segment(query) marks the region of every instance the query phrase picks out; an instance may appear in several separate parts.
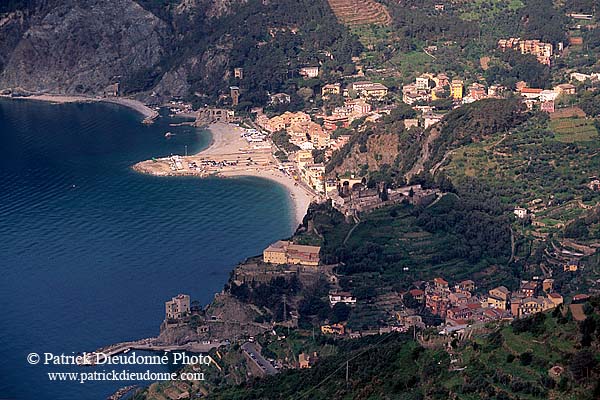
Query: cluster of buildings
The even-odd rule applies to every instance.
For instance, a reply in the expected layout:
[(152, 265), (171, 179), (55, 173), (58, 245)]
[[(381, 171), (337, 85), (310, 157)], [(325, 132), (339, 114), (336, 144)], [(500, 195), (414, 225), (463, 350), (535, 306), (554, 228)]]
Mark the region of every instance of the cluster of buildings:
[(332, 132), (341, 127), (347, 127), (355, 119), (363, 117), (371, 112), (371, 106), (363, 99), (358, 99), (348, 99), (343, 107), (336, 107), (331, 115), (323, 117), (323, 126), (312, 120), (309, 114), (302, 112), (288, 112), (269, 118), (261, 113), (257, 115), (256, 122), (265, 131), (272, 132), (285, 131), (289, 136), (289, 142), (295, 145), (300, 149), (294, 154), (293, 159), (296, 163), (299, 178), (307, 185), (318, 193), (325, 194), (325, 165), (321, 163), (315, 163), (312, 153), (313, 149), (324, 150), (329, 158), (334, 151), (339, 149), (349, 141), (350, 136), (345, 135), (332, 139)]
[(449, 283), (439, 276), (430, 282), (426, 282), (421, 288), (416, 288), (407, 292), (417, 301), (423, 303), (432, 314), (444, 318), (447, 326), (457, 326), (476, 323), (485, 323), (489, 321), (518, 318), (545, 311), (554, 308), (563, 303), (563, 297), (554, 291), (552, 279), (525, 281), (521, 282), (519, 290), (512, 292), (502, 285), (492, 289), (485, 295), (475, 295), (476, 284), (471, 280), (462, 281), (451, 287)]
[[(450, 98), (457, 105), (470, 103), (487, 98), (497, 98), (503, 96), (508, 89), (500, 85), (492, 85), (486, 88), (483, 84), (476, 82), (467, 87), (462, 79), (454, 79), (450, 80), (446, 74), (442, 73), (436, 75), (429, 73), (424, 73), (415, 79), (415, 82), (404, 86), (402, 90), (403, 97), (402, 98), (403, 102), (410, 105), (414, 105), (420, 103), (428, 103), (439, 99)], [(421, 109), (424, 106), (414, 106)], [(433, 115), (429, 109), (428, 113)], [(424, 110), (424, 118), (426, 114)]]
[(311, 150), (300, 150), (295, 153), (294, 159), (300, 175), (300, 179), (307, 185), (318, 193), (325, 193), (325, 165), (322, 163), (315, 163), (315, 161)]
[[(519, 38), (510, 38), (508, 39), (500, 39), (498, 42), (498, 48), (504, 51), (510, 49), (518, 51), (522, 54), (530, 54), (535, 55), (539, 63), (550, 66), (551, 64), (551, 59), (553, 55), (553, 45), (550, 43), (541, 42), (540, 40), (527, 40)], [(562, 49), (559, 45), (559, 50), (563, 50)]]
[(570, 74), (570, 77), (571, 81), (577, 81), (582, 83), (587, 81), (588, 80), (592, 82), (592, 83), (596, 83), (600, 82), (600, 73), (585, 74), (583, 73), (578, 72), (574, 72)]
[(313, 149), (324, 149), (330, 147), (331, 134), (325, 130), (317, 123), (312, 121), (310, 115), (303, 112), (285, 112), (283, 114), (270, 118), (263, 114), (257, 116), (256, 123), (262, 128), (271, 133), (281, 131), (286, 131), (290, 136), (290, 142), (296, 145), (302, 149), (312, 150)]
[(326, 183), (327, 196), (332, 200), (332, 206), (346, 216), (352, 216), (358, 213), (368, 212), (387, 205), (400, 203), (404, 201), (416, 205), (426, 205), (432, 203), (436, 198), (442, 194), (438, 189), (425, 189), (419, 184), (390, 189), (381, 185), (375, 188), (369, 188), (365, 187), (360, 178), (342, 178), (335, 181)]
[(527, 82), (517, 82), (517, 92), (523, 97), (523, 101), (529, 109), (531, 109), (538, 104), (541, 110), (550, 113), (555, 112), (555, 102), (558, 97), (562, 95), (576, 95), (576, 88), (573, 84), (565, 83), (557, 85), (551, 90), (547, 89), (533, 88), (528, 87)]
[(372, 112), (372, 106), (363, 99), (346, 99), (344, 106), (339, 107), (335, 107), (331, 114), (332, 115), (323, 115), (323, 128), (332, 132), (341, 127), (348, 127), (352, 121), (363, 117)]
[(415, 82), (404, 86), (402, 90), (403, 94), (403, 102), (410, 105), (420, 102), (427, 102), (446, 97), (444, 94), (447, 88), (450, 88), (452, 97), (456, 99), (462, 99), (463, 81), (459, 80), (453, 80), (452, 85), (447, 75), (442, 73), (434, 76), (433, 74), (425, 73), (415, 79)]
[(327, 84), (322, 87), (321, 94), (323, 99), (327, 99), (331, 96), (341, 95), (344, 97), (358, 97), (362, 99), (381, 100), (387, 96), (389, 90), (384, 84), (368, 81), (358, 81), (349, 84), (343, 91), (340, 83)]
[(272, 244), (263, 251), (263, 262), (278, 265), (291, 265), (318, 266), (320, 260), (319, 256), (320, 250), (319, 246), (298, 245), (288, 241), (284, 241), (280, 240)]

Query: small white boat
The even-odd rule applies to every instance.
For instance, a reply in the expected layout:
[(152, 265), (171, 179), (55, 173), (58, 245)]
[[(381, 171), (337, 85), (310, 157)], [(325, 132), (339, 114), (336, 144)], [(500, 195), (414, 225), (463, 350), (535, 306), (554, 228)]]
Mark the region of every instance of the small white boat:
[(167, 132), (165, 135), (165, 138), (168, 138), (174, 136), (176, 135), (171, 132)]

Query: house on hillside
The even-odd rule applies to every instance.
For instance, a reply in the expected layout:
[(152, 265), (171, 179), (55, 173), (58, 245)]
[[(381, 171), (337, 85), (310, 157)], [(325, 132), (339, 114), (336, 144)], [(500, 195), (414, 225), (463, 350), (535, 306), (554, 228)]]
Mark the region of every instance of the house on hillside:
[(515, 207), (514, 211), (513, 212), (515, 216), (520, 219), (523, 219), (527, 217), (528, 211), (527, 209), (520, 207)]
[(500, 286), (489, 290), (487, 300), (487, 306), (490, 308), (495, 308), (503, 310), (507, 310), (507, 305), (508, 299), (510, 295), (510, 291), (504, 286)]
[(340, 95), (341, 93), (341, 84), (337, 83), (333, 83), (335, 84), (328, 84), (324, 85), (321, 89), (321, 94), (324, 99), (328, 98), (331, 95)]
[(287, 264), (292, 265), (297, 264), (311, 266), (318, 266), (319, 262), (319, 257), (320, 247), (314, 246), (297, 245), (287, 241), (278, 241), (267, 247), (263, 252), (263, 260), (265, 263), (278, 264), (276, 265)]
[(318, 77), (319, 73), (319, 66), (306, 66), (308, 67), (304, 67), (300, 68), (299, 73), (300, 75), (305, 77), (306, 78), (313, 78)]
[(330, 296), (329, 297), (330, 305), (333, 306), (338, 303), (342, 303), (352, 305), (356, 304), (356, 297), (354, 297), (351, 293), (347, 292), (333, 292), (328, 295)]
[(350, 89), (355, 91), (359, 96), (364, 98), (383, 99), (388, 93), (388, 88), (384, 85), (379, 83), (375, 83), (368, 81), (358, 81), (360, 82), (355, 82), (350, 85)]
[(563, 266), (563, 270), (566, 272), (576, 272), (580, 268), (580, 264), (578, 260), (571, 260), (571, 261), (567, 263)]
[(554, 87), (554, 91), (561, 95), (575, 95), (576, 93), (576, 88), (574, 85), (567, 83), (563, 83), (565, 84), (560, 84)]

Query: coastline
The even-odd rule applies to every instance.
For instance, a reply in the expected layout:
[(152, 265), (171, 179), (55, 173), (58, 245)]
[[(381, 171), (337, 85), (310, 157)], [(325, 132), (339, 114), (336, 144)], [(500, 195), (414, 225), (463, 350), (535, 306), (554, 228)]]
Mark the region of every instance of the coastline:
[[(274, 168), (267, 168), (263, 170), (257, 169), (233, 170), (217, 172), (216, 176), (223, 178), (250, 177), (257, 177), (273, 181), (284, 187), (291, 198), (291, 200), (296, 226), (302, 223), (310, 204), (316, 196), (298, 183), (291, 177)], [(226, 154), (238, 148), (241, 129), (234, 125), (223, 123), (212, 123), (207, 128), (211, 134), (211, 140), (208, 146), (194, 155), (198, 156)], [(234, 131), (235, 136), (226, 135), (230, 131)]]
[[(159, 176), (193, 176), (202, 178), (213, 176), (222, 178), (255, 177), (266, 179), (283, 186), (290, 197), (295, 227), (302, 223), (311, 202), (317, 200), (317, 195), (285, 173), (278, 169), (278, 164), (271, 152), (271, 147), (253, 148), (241, 135), (243, 129), (235, 125), (223, 123), (213, 123), (206, 128), (211, 134), (210, 143), (206, 148), (192, 155), (185, 157), (180, 157), (182, 166), (177, 170), (171, 167), (172, 162), (170, 158), (145, 161), (136, 164), (132, 167), (136, 172)], [(196, 163), (200, 166), (205, 160), (235, 162), (235, 165), (229, 165), (221, 167), (208, 167), (199, 171), (188, 167), (188, 163)]]
[(295, 182), (290, 178), (280, 173), (273, 171), (264, 171), (264, 173), (256, 171), (241, 171), (239, 172), (228, 172), (218, 174), (218, 177), (225, 178), (256, 177), (270, 180), (279, 184), (285, 188), (291, 199), (291, 201), (296, 227), (301, 224), (311, 203), (314, 198), (308, 191), (301, 186), (294, 186)]
[[(219, 171), (212, 175), (223, 178), (248, 177), (256, 177), (270, 180), (277, 183), (285, 188), (291, 200), (294, 221), (296, 226), (301, 224), (311, 202), (316, 199), (316, 195), (273, 166), (269, 166), (262, 169), (239, 169)], [(51, 94), (40, 94), (38, 95), (22, 96), (0, 95), (0, 98), (19, 100), (41, 101), (56, 104), (101, 102), (117, 104), (135, 111), (144, 117), (144, 123), (150, 123), (158, 116), (158, 112), (154, 110), (137, 100), (124, 98), (105, 98), (73, 95)], [(232, 124), (222, 123), (212, 123), (207, 128), (211, 135), (210, 143), (205, 148), (192, 156), (213, 156), (217, 157), (233, 154), (240, 151), (242, 146), (247, 145), (240, 135), (242, 129)], [(180, 174), (153, 173), (139, 167), (140, 163), (133, 166), (134, 170), (141, 173), (150, 173), (154, 175), (184, 175)], [(196, 174), (184, 174), (188, 175), (198, 175)]]
[(146, 119), (150, 120), (155, 118), (158, 116), (158, 112), (149, 107), (137, 100), (125, 98), (109, 98), (72, 95), (41, 94), (41, 95), (20, 96), (0, 95), (0, 98), (3, 98), (17, 100), (27, 100), (47, 102), (55, 104), (78, 103), (102, 102), (115, 104), (123, 106), (135, 111), (140, 114)]

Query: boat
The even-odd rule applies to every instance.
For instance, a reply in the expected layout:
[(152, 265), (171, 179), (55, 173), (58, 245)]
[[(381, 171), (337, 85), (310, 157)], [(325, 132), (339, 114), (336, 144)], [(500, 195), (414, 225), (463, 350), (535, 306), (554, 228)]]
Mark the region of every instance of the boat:
[(171, 132), (167, 132), (166, 134), (165, 132), (165, 137), (168, 138), (176, 135)]

